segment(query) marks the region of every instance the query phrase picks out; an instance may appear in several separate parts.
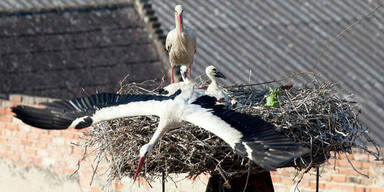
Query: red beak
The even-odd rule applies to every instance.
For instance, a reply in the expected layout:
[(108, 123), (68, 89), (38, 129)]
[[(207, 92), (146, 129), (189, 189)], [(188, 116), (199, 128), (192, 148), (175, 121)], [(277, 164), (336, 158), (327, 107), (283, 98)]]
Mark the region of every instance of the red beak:
[(134, 182), (132, 183), (135, 183), (137, 177), (140, 172), (142, 166), (143, 166), (145, 158), (145, 156), (141, 157), (140, 157), (139, 163), (134, 177)]
[(181, 12), (178, 16), (179, 28), (180, 34), (182, 31), (182, 16)]

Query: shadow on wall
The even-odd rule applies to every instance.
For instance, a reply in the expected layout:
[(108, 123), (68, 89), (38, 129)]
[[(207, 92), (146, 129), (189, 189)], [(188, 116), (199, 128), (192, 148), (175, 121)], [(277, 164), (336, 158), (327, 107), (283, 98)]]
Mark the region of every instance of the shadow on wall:
[(0, 188), (2, 191), (13, 192), (19, 192), (23, 191), (34, 192), (48, 192), (52, 191), (61, 192), (69, 192), (67, 191), (76, 192), (82, 192), (76, 176), (72, 177), (66, 176), (61, 176), (51, 171), (32, 167), (20, 167), (12, 166), (0, 159)]

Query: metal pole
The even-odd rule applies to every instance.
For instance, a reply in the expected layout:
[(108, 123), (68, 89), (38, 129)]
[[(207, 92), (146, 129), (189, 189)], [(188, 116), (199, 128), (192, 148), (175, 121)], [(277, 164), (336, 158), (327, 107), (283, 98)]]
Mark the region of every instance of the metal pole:
[(166, 173), (162, 172), (162, 192), (165, 192), (165, 174)]
[(317, 166), (316, 169), (316, 192), (319, 192), (319, 166)]

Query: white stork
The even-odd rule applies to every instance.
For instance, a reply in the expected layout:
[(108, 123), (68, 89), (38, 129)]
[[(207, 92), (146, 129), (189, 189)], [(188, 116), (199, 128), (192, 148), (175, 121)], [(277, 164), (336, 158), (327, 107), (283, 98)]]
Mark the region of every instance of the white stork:
[(217, 78), (221, 78), (225, 79), (226, 78), (221, 72), (217, 70), (215, 66), (211, 65), (205, 69), (206, 74), (211, 81), (211, 82), (204, 94), (215, 97), (219, 103), (228, 102), (228, 97), (227, 95), (222, 88), (219, 87), (217, 83)]
[(175, 23), (176, 27), (167, 34), (166, 41), (165, 49), (169, 52), (169, 59), (171, 66), (171, 83), (174, 83), (174, 65), (188, 65), (189, 77), (191, 76), (191, 68), (196, 50), (196, 34), (194, 31), (183, 25), (183, 20), (182, 16), (183, 12), (183, 9), (181, 5), (175, 5)]
[(180, 73), (183, 81), (181, 82), (174, 83), (170, 84), (163, 88), (159, 90), (159, 94), (162, 95), (169, 96), (173, 94), (177, 91), (181, 89), (183, 87), (187, 85), (185, 84), (191, 84), (194, 82), (187, 78), (187, 70), (188, 70), (186, 66), (182, 65), (180, 68)]
[[(221, 72), (217, 70), (215, 66), (211, 65), (207, 67), (205, 71), (207, 76), (211, 81), (211, 82), (205, 91), (203, 88), (195, 89), (196, 93), (200, 93), (200, 96), (205, 95), (216, 97), (219, 103), (221, 103), (225, 101), (228, 101), (228, 97), (226, 93), (223, 90), (223, 89), (218, 86), (217, 82), (217, 78), (221, 78), (225, 79), (226, 78)], [(167, 96), (169, 96), (173, 94), (187, 84), (192, 84), (196, 83), (194, 82), (188, 78), (186, 74), (188, 68), (184, 65), (180, 67), (180, 71), (183, 82), (174, 83), (167, 86), (159, 90), (159, 94)]]
[(197, 96), (192, 86), (187, 85), (171, 96), (139, 95), (133, 95), (129, 94), (125, 95), (103, 93), (81, 98), (72, 99), (67, 101), (56, 101), (49, 103), (43, 103), (47, 108), (36, 108), (25, 106), (18, 106), (11, 108), (18, 118), (30, 125), (45, 129), (64, 129), (69, 127), (84, 128), (101, 121), (128, 116), (149, 115), (155, 115), (160, 117), (158, 126), (153, 136), (149, 142), (140, 149), (140, 157), (139, 164), (134, 179), (135, 180), (138, 175), (146, 157), (150, 154), (153, 147), (162, 136), (169, 130), (180, 127), (186, 122), (194, 124), (207, 130), (221, 138), (241, 156), (249, 158), (261, 167), (268, 170), (272, 170), (295, 158), (307, 153), (309, 149), (303, 147), (276, 131), (274, 126), (258, 117), (253, 116), (227, 109), (220, 105), (216, 105), (216, 98), (205, 95), (203, 96)]

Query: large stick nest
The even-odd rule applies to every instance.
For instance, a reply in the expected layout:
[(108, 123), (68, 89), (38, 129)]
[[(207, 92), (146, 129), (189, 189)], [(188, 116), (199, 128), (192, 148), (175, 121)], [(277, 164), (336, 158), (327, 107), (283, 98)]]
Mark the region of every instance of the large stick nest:
[[(332, 151), (339, 153), (351, 152), (352, 147), (361, 148), (378, 158), (378, 152), (373, 152), (368, 150), (366, 143), (371, 142), (376, 146), (367, 134), (367, 129), (361, 125), (357, 118), (360, 111), (357, 104), (350, 99), (339, 97), (334, 88), (334, 84), (325, 82), (321, 83), (315, 80), (304, 86), (297, 86), (287, 89), (283, 89), (282, 94), (279, 98), (280, 107), (276, 108), (265, 107), (265, 97), (270, 93), (265, 85), (250, 86), (246, 85), (232, 86), (225, 89), (231, 98), (237, 100), (239, 104), (235, 110), (254, 115), (260, 116), (265, 120), (272, 123), (285, 135), (311, 149), (311, 154), (298, 159), (285, 166), (292, 166), (299, 170), (306, 171), (323, 163), (329, 159)], [(194, 177), (202, 173), (219, 174), (225, 177), (227, 174), (251, 171), (255, 172), (262, 171), (256, 164), (236, 154), (224, 141), (207, 131), (188, 123), (181, 128), (170, 131), (155, 146), (151, 155), (147, 157), (143, 176), (150, 180), (171, 173), (188, 173), (189, 176)], [(141, 146), (147, 143), (152, 136), (157, 126), (158, 118), (154, 116), (149, 117), (144, 116), (140, 117), (131, 117), (100, 123), (86, 133), (84, 147), (95, 149), (97, 154), (95, 160), (97, 164), (104, 159), (108, 161), (108, 182), (127, 176), (132, 177), (137, 167), (139, 150)], [(139, 84), (135, 83), (123, 84), (119, 93), (129, 93), (136, 94), (147, 93), (155, 94), (160, 86), (154, 81), (147, 81)], [(155, 89), (148, 90), (147, 87), (153, 87), (157, 85)], [(267, 86), (276, 86), (276, 82)]]

